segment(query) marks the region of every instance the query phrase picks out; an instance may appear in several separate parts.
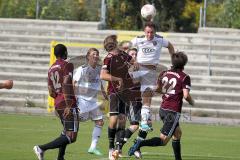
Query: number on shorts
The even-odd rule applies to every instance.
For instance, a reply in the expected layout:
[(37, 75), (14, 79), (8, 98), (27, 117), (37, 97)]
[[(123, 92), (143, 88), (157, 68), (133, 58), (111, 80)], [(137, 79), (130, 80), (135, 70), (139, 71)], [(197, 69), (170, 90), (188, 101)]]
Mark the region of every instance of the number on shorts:
[(59, 72), (57, 71), (53, 72), (51, 72), (51, 76), (50, 79), (51, 79), (53, 83), (54, 89), (58, 89), (61, 88), (61, 84), (59, 82)]
[(162, 80), (162, 84), (163, 84), (162, 88), (162, 92), (164, 93), (171, 94), (175, 94), (175, 89), (174, 89), (177, 83), (177, 82), (176, 78), (171, 78), (169, 81), (168, 77), (164, 77)]

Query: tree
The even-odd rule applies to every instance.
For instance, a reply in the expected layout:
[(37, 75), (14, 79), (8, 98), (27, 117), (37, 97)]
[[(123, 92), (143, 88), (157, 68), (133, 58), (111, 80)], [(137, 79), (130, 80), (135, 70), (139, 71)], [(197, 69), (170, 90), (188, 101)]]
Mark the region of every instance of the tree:
[(223, 27), (234, 28), (240, 28), (240, 1), (238, 0), (228, 0), (224, 2), (223, 7), (223, 8), (216, 18), (217, 22)]
[(111, 0), (107, 0), (107, 27), (110, 28), (114, 29), (133, 30), (139, 30), (139, 25), (143, 24), (141, 22), (139, 10), (140, 10), (140, 6), (138, 1), (121, 0), (117, 1)]
[(66, 0), (68, 1), (62, 0), (50, 0), (52, 1), (47, 1), (47, 5), (43, 7), (42, 7), (40, 15), (41, 20), (42, 19), (47, 19), (64, 20), (78, 20), (79, 4), (78, 0)]
[(13, 18), (35, 18), (35, 1), (29, 0), (23, 0), (25, 1), (19, 0), (1, 0), (0, 7), (0, 17)]

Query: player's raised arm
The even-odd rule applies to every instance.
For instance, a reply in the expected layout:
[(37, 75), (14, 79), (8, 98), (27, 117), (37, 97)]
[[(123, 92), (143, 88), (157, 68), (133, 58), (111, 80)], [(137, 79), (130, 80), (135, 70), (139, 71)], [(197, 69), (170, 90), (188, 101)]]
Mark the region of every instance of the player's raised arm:
[(169, 41), (168, 43), (168, 47), (167, 47), (170, 55), (172, 55), (175, 51), (173, 46)]
[(0, 89), (4, 89), (3, 88), (7, 89), (11, 89), (13, 86), (13, 81), (11, 80), (5, 80), (4, 82), (0, 83)]
[(108, 71), (103, 68), (101, 71), (100, 75), (100, 79), (112, 82), (117, 82), (118, 83), (118, 87), (119, 89), (123, 86), (123, 82), (122, 78), (113, 76), (112, 75), (108, 73)]

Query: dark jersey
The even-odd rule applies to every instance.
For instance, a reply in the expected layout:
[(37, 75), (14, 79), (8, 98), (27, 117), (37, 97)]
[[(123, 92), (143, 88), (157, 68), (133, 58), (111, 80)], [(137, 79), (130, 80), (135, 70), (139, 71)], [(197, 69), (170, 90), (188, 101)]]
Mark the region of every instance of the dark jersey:
[(188, 75), (181, 70), (174, 71), (172, 70), (167, 70), (169, 71), (164, 71), (159, 75), (158, 82), (162, 87), (162, 91), (163, 95), (162, 98), (162, 102), (161, 107), (164, 109), (173, 111), (177, 112), (181, 112), (182, 108), (183, 98), (183, 89), (189, 89), (190, 91), (191, 85), (191, 81), (189, 75)]
[[(74, 68), (72, 63), (69, 63), (61, 59), (58, 60), (56, 60), (56, 62), (49, 68), (48, 73), (48, 85), (52, 87), (57, 96), (56, 96), (54, 104), (55, 104), (55, 108), (62, 109), (66, 107), (66, 105), (63, 93), (63, 87), (62, 89), (64, 77), (68, 75), (73, 75), (73, 70)], [(71, 98), (75, 101), (74, 102), (72, 106), (73, 107), (75, 107), (76, 100), (74, 95), (73, 94)]]
[[(123, 79), (123, 88), (125, 89), (130, 88), (134, 85), (133, 84), (132, 80), (128, 72), (129, 64), (130, 60), (131, 62), (132, 57), (126, 53), (120, 50), (119, 49), (119, 53), (116, 55), (114, 55), (109, 53), (104, 59), (102, 68), (107, 70), (112, 76), (118, 77)], [(117, 82), (109, 82), (108, 88), (108, 92), (110, 93), (114, 93), (118, 92), (117, 85), (118, 85)]]

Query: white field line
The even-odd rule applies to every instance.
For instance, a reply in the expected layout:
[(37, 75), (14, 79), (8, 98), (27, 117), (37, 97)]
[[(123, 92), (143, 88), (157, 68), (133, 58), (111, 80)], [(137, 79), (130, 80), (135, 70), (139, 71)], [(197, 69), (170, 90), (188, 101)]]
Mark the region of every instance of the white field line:
[[(240, 158), (238, 157), (222, 156), (207, 155), (203, 155), (187, 154), (183, 154), (183, 158), (184, 157), (187, 159), (192, 158), (190, 159), (195, 158), (193, 159), (197, 158), (195, 159), (202, 158), (211, 158), (218, 159), (220, 158), (225, 160), (227, 159), (231, 159), (235, 160), (239, 159), (240, 160)], [(171, 156), (168, 154), (161, 153), (147, 152), (142, 152), (143, 158), (144, 159), (144, 155), (153, 156)], [(95, 158), (97, 159), (92, 159), (95, 160), (108, 160), (108, 158)], [(124, 158), (122, 159), (130, 158), (129, 156), (125, 156), (120, 159)], [(134, 159), (134, 156), (130, 157), (133, 159)], [(149, 159), (149, 157), (145, 157), (147, 159)]]
[[(235, 159), (240, 159), (239, 157), (222, 156), (209, 155), (205, 154), (207, 155), (202, 155), (188, 154), (183, 154), (183, 157), (187, 158), (188, 157), (203, 158), (217, 158), (228, 159), (232, 159), (237, 160)], [(153, 155), (157, 155), (161, 156), (159, 155), (169, 156), (169, 154), (160, 153), (148, 152), (142, 152), (142, 155), (151, 155), (155, 156)]]

